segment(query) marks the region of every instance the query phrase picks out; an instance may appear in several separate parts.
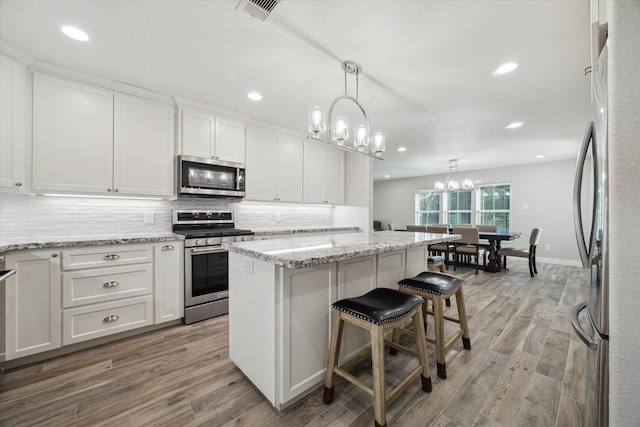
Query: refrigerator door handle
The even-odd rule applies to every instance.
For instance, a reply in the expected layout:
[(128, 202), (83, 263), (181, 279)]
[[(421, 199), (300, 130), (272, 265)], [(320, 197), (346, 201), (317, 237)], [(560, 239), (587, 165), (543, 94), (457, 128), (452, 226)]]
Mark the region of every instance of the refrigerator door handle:
[(587, 304), (588, 303), (584, 302), (577, 305), (572, 309), (571, 316), (571, 322), (574, 330), (578, 336), (589, 348), (594, 349), (597, 347), (597, 341), (592, 338), (588, 333), (582, 326), (579, 321), (578, 317), (581, 311), (587, 308)]
[(574, 181), (573, 203), (574, 225), (579, 253), (582, 264), (584, 268), (591, 268), (586, 239), (585, 241), (582, 213), (582, 181), (589, 145), (593, 136), (594, 123), (590, 122), (583, 140), (576, 166), (576, 171)]

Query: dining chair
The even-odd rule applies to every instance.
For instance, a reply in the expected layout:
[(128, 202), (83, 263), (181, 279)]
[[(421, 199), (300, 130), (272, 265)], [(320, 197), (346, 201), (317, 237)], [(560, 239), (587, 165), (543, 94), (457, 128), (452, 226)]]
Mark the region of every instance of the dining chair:
[(421, 225), (407, 225), (406, 227), (406, 231), (419, 232), (426, 232), (427, 230), (425, 226)]
[(486, 250), (479, 245), (479, 232), (477, 227), (459, 226), (455, 225), (453, 229), (453, 234), (459, 234), (462, 236), (460, 240), (455, 241), (454, 266), (454, 271), (456, 271), (457, 266), (460, 255), (474, 256), (476, 260), (476, 268), (475, 273), (478, 274), (479, 264), (479, 257), (483, 255), (483, 263), (486, 268)]
[(534, 274), (537, 274), (536, 259), (536, 250), (541, 236), (542, 228), (533, 228), (530, 235), (529, 244), (530, 244), (529, 248), (507, 247), (501, 248), (498, 252), (498, 263), (503, 256), (504, 258), (504, 269), (507, 269), (507, 256), (511, 256), (524, 258), (528, 258), (530, 275), (534, 278)]
[[(455, 248), (453, 242), (445, 242), (441, 243), (433, 244), (428, 247), (429, 252), (436, 254), (443, 254), (446, 268), (449, 269), (450, 254), (454, 253)], [(449, 228), (447, 223), (443, 225), (432, 225), (426, 227), (426, 231), (430, 233), (447, 234), (449, 233)]]
[(396, 230), (400, 230), (400, 228), (399, 224), (395, 223), (388, 223), (388, 229), (392, 231)]

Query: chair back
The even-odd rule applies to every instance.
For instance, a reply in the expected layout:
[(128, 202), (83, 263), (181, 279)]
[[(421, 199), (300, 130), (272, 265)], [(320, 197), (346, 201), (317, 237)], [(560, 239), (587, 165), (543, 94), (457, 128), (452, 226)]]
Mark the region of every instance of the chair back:
[(399, 224), (395, 223), (389, 223), (388, 226), (389, 230), (399, 230), (400, 228)]
[(497, 232), (497, 226), (495, 225), (477, 225), (478, 230), (481, 232)]
[(407, 225), (406, 228), (407, 231), (418, 232), (425, 232), (427, 231), (425, 226), (421, 225)]
[(433, 226), (443, 227), (447, 227), (447, 229), (449, 228), (449, 224), (433, 224)]
[(477, 227), (463, 226), (459, 226), (457, 225), (453, 227), (453, 234), (460, 234), (462, 239), (455, 241), (455, 243), (478, 244), (479, 242), (479, 232)]
[(432, 225), (426, 227), (426, 231), (432, 233), (444, 234), (448, 234), (449, 232), (448, 225)]
[(472, 227), (472, 224), (455, 224), (454, 227)]
[(533, 228), (530, 237), (530, 241), (529, 239), (530, 246), (537, 246), (539, 242), (542, 230), (542, 228)]

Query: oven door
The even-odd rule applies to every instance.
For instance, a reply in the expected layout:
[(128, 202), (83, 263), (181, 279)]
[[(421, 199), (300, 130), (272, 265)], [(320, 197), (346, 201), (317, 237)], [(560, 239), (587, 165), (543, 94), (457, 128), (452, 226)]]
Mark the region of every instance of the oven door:
[(223, 299), (228, 297), (228, 252), (219, 246), (212, 246), (210, 247), (185, 248), (185, 306), (188, 307), (204, 303)]

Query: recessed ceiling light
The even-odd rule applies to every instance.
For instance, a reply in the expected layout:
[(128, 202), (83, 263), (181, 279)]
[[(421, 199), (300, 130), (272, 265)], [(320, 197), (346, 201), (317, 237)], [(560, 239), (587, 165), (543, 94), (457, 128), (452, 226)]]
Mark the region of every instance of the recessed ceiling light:
[(66, 35), (71, 38), (80, 41), (87, 41), (89, 40), (89, 36), (82, 30), (76, 27), (66, 25), (61, 27), (61, 31)]
[(391, 176), (387, 174), (383, 176), (386, 178), (389, 178)]
[(545, 158), (543, 157), (545, 156), (540, 154), (535, 157), (538, 159)]
[(513, 122), (505, 127), (505, 129), (514, 129), (518, 128), (522, 126), (524, 122)]
[(399, 147), (397, 151), (400, 152), (405, 152), (407, 150), (406, 147)]
[(258, 101), (262, 99), (262, 95), (260, 93), (256, 92), (251, 92), (248, 94), (248, 98), (255, 101)]
[(506, 63), (497, 68), (492, 74), (495, 75), (499, 75), (508, 73), (513, 71), (518, 67), (518, 63), (509, 62), (511, 63)]

